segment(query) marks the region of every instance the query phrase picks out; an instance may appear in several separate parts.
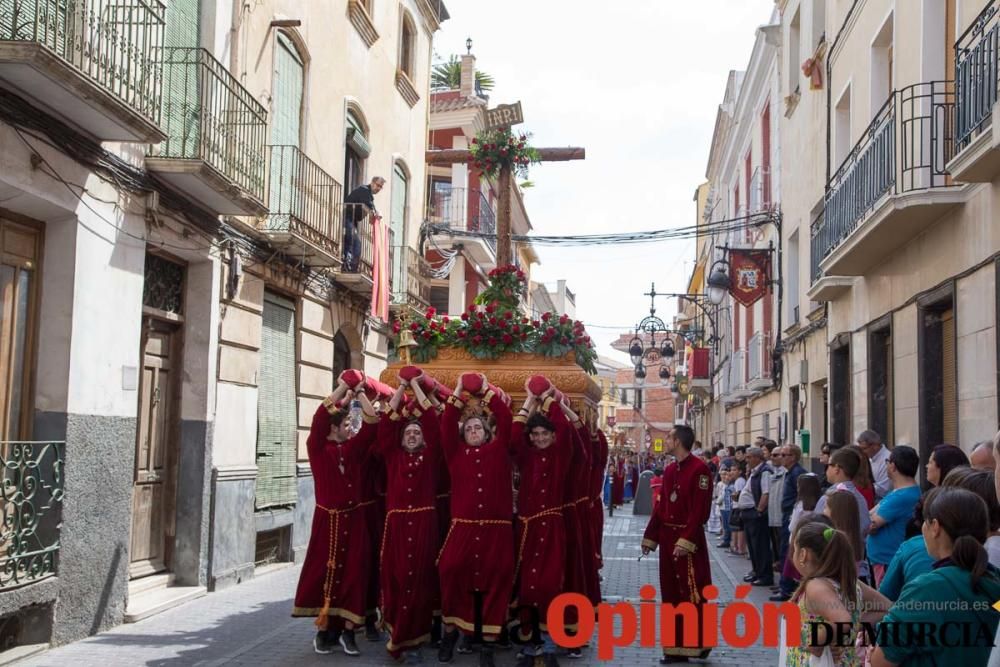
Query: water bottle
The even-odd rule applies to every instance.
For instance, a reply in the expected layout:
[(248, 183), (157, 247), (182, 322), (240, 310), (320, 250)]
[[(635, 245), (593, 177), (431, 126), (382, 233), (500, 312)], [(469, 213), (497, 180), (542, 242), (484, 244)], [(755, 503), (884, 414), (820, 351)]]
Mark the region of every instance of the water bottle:
[(357, 398), (353, 398), (350, 404), (349, 413), (349, 423), (352, 433), (356, 433), (360, 430), (362, 423), (362, 408), (361, 403)]

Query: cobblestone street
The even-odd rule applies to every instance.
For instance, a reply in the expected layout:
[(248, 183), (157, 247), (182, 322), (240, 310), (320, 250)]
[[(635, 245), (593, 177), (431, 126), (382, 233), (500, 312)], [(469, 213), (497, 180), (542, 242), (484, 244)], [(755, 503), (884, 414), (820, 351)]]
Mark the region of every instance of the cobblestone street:
[[(326, 656), (314, 654), (310, 643), (315, 629), (310, 619), (290, 619), (291, 598), (298, 576), (298, 567), (285, 567), (218, 593), (214, 593), (136, 624), (127, 625), (48, 652), (20, 664), (42, 667), (85, 666), (178, 665), (205, 667), (220, 665), (319, 665), (330, 664), (381, 665), (392, 664), (381, 646), (358, 639), (363, 656), (351, 659), (340, 653)], [(606, 522), (604, 540), (605, 567), (603, 571), (605, 597), (610, 601), (636, 601), (640, 587), (646, 583), (657, 584), (657, 561), (655, 556), (638, 561), (640, 538), (648, 517), (633, 517), (629, 505)], [(712, 547), (713, 582), (720, 588), (720, 607), (733, 598), (734, 587), (749, 568), (749, 563)], [(705, 664), (754, 667), (777, 664), (777, 650), (757, 646), (746, 649), (717, 648)], [(612, 665), (655, 665), (660, 652), (637, 645), (617, 650)], [(589, 649), (579, 661), (563, 660), (563, 664), (590, 665), (608, 664), (597, 659), (596, 649)], [(515, 651), (497, 652), (497, 665), (514, 665)], [(756, 588), (749, 599), (758, 604), (769, 595), (768, 589)], [(476, 665), (476, 655), (456, 656), (455, 665)], [(426, 664), (436, 664), (436, 656), (425, 650)]]

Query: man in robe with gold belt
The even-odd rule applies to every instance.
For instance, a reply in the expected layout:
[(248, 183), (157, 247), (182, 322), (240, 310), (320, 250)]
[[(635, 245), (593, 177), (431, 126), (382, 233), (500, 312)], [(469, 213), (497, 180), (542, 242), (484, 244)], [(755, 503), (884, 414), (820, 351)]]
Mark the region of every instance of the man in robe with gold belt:
[[(386, 650), (397, 660), (405, 650), (407, 664), (423, 663), (419, 648), (429, 641), (434, 611), (440, 607), (436, 559), (440, 545), (436, 499), (441, 452), (438, 417), (433, 404), (423, 392), (418, 381), (409, 382), (401, 378), (399, 387), (389, 403), (390, 412), (382, 414), (375, 453), (384, 461), (388, 477), (387, 510), (379, 553), (383, 623), (390, 635)], [(402, 407), (406, 386), (412, 387), (417, 402)]]
[[(480, 652), (480, 667), (494, 667), (492, 645), (506, 620), (514, 576), (514, 550), (511, 514), (513, 504), (509, 448), (512, 416), (500, 394), (488, 385), (486, 378), (480, 374), (465, 374), (460, 379), (441, 417), (441, 443), (451, 479), (451, 521), (439, 558), (444, 633), (439, 648), (438, 662), (446, 663), (452, 661), (459, 631), (468, 636), (481, 632), (484, 642)], [(494, 415), (496, 434), (491, 433), (485, 415), (469, 414), (459, 426), (466, 405), (462, 398), (467, 392), (482, 396), (482, 402)]]
[(361, 499), (361, 468), (375, 439), (377, 420), (364, 393), (359, 391), (358, 397), (369, 410), (359, 431), (353, 434), (347, 409), (338, 407), (342, 399), (351, 397), (352, 393), (342, 379), (335, 391), (321, 403), (314, 415), (307, 443), (310, 466), (314, 480), (316, 508), (314, 512), (310, 539), (295, 595), (292, 616), (316, 617), (317, 632), (313, 643), (316, 653), (330, 654), (337, 645), (348, 655), (359, 655), (354, 636), (355, 628), (365, 622), (367, 584), (372, 558), (369, 528)]
[(575, 434), (571, 422), (578, 423), (578, 417), (567, 407), (554, 398), (552, 386), (540, 396), (535, 396), (529, 387), (526, 401), (515, 418), (512, 429), (511, 446), (520, 474), (518, 512), (517, 595), (513, 606), (518, 610), (522, 639), (527, 635), (543, 640), (541, 645), (529, 645), (524, 648), (518, 666), (530, 666), (538, 655), (542, 656), (546, 667), (557, 667), (556, 646), (548, 633), (547, 620), (548, 607), (556, 596), (566, 591), (567, 530), (565, 514), (569, 506), (567, 499), (572, 495), (568, 488), (573, 482), (569, 474), (576, 447)]
[[(665, 444), (667, 453), (673, 455), (676, 460), (665, 468), (659, 504), (654, 509), (642, 539), (642, 551), (644, 555), (662, 546), (659, 569), (662, 601), (669, 604), (692, 603), (699, 607), (703, 602), (702, 593), (705, 587), (712, 584), (705, 532), (705, 525), (710, 515), (712, 491), (711, 473), (705, 462), (691, 454), (695, 438), (693, 430), (685, 425), (674, 426)], [(673, 646), (664, 646), (661, 664), (687, 662), (690, 657), (707, 658), (710, 649), (701, 647), (698, 641), (692, 644), (685, 642), (682, 613), (677, 613)], [(703, 631), (701, 627), (687, 629), (699, 640)]]

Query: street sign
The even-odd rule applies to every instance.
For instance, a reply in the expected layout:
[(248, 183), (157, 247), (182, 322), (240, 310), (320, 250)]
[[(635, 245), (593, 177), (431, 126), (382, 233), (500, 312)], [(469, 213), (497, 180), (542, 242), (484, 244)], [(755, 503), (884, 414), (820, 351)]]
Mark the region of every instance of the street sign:
[(663, 439), (661, 438), (657, 438), (654, 442), (654, 451), (657, 452), (662, 452), (663, 450)]
[(523, 114), (520, 101), (515, 103), (507, 105), (500, 105), (493, 109), (486, 110), (486, 125), (487, 129), (497, 129), (510, 126), (524, 122)]

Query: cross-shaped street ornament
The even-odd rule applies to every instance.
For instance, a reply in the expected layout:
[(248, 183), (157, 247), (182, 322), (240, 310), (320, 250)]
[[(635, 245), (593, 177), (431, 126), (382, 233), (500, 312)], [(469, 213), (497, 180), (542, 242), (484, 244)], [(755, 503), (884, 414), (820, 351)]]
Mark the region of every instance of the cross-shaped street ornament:
[[(509, 163), (502, 166), (498, 175), (497, 248), (497, 266), (505, 266), (513, 263), (513, 255), (511, 233), (511, 217), (512, 169)], [(502, 105), (498, 108), (487, 111), (487, 129), (503, 129), (523, 121), (519, 102), (515, 105)], [(470, 162), (471, 154), (468, 149), (451, 149), (449, 150), (427, 150), (425, 160), (428, 165), (436, 165), (440, 166)], [(580, 160), (585, 159), (585, 149), (581, 147), (568, 147), (564, 148), (536, 148), (541, 162)]]

